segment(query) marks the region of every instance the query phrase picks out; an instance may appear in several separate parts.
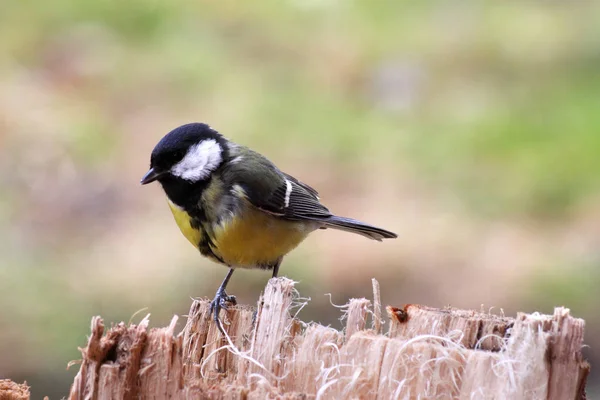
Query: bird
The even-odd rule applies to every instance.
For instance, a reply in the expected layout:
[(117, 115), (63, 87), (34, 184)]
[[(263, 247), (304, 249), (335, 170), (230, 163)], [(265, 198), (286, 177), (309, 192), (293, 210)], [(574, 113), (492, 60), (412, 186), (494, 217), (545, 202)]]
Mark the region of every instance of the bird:
[(196, 122), (179, 126), (168, 133), (155, 145), (150, 158), (150, 168), (141, 180), (142, 186), (158, 180), (166, 195), (168, 203), (176, 223), (184, 236), (204, 256), (229, 268), (210, 305), (210, 314), (224, 336), (224, 331), (219, 319), (220, 310), (236, 304), (235, 296), (227, 295), (226, 288), (236, 268), (255, 268), (272, 271), (272, 277), (277, 277), (283, 257), (295, 248), (312, 232), (318, 229), (336, 229), (358, 234), (377, 241), (398, 237), (395, 233), (349, 218), (334, 215), (320, 201), (318, 192), (313, 188), (281, 170), (266, 157), (246, 147), (229, 140), (207, 124)]

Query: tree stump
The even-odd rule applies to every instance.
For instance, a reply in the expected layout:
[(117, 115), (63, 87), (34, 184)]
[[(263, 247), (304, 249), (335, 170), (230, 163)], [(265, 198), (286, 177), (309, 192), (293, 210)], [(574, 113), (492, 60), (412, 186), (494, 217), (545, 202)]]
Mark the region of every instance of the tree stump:
[(221, 313), (227, 337), (222, 337), (210, 316), (208, 300), (193, 301), (183, 332), (175, 333), (176, 316), (168, 327), (148, 329), (148, 316), (138, 325), (119, 324), (105, 332), (103, 321), (98, 316), (92, 319), (90, 339), (82, 352), (83, 360), (70, 392), (69, 399), (310, 399), (535, 399), (554, 400), (585, 399), (585, 383), (590, 366), (582, 358), (584, 321), (570, 316), (568, 309), (558, 307), (552, 315), (520, 313), (514, 318), (449, 308), (435, 309), (417, 305), (408, 305), (402, 308), (388, 307), (389, 325), (387, 334), (382, 334), (377, 284), (374, 306), (368, 299), (352, 299), (345, 308), (346, 328), (340, 331), (314, 323), (303, 323), (292, 314), (299, 301), (292, 281), (284, 277), (270, 280), (256, 309), (246, 306), (237, 306)]

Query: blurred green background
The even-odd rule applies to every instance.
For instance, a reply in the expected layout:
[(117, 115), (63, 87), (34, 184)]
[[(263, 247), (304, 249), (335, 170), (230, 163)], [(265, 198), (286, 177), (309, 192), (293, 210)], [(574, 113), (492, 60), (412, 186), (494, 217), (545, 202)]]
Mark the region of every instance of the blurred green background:
[[(388, 304), (421, 303), (436, 306), (551, 313), (554, 306), (564, 305), (587, 321), (586, 354), (595, 367), (589, 382), (590, 398), (600, 393), (600, 295), (600, 2), (438, 2), (322, 0), (288, 0), (254, 2), (173, 0), (77, 1), (4, 0), (0, 6), (0, 376), (32, 384), (33, 398), (65, 396), (78, 367), (65, 370), (68, 362), (81, 357), (76, 347), (85, 345), (91, 315), (101, 314), (108, 323), (140, 319), (150, 311), (153, 326), (165, 325), (173, 314), (186, 315), (192, 296), (211, 296), (227, 270), (200, 257), (177, 230), (158, 185), (143, 188), (137, 183), (146, 170), (153, 145), (169, 130), (188, 121), (206, 121), (230, 138), (264, 153), (283, 169), (320, 190), (322, 200), (337, 214), (352, 216), (398, 232), (399, 240), (377, 243), (338, 231), (317, 231), (283, 262), (282, 274), (298, 281), (301, 295), (313, 298), (300, 317), (339, 327), (339, 312), (324, 294), (331, 293), (334, 304), (371, 294), (370, 279), (375, 276), (382, 284), (383, 301)], [(243, 302), (254, 303), (270, 274), (255, 270), (236, 272), (228, 288)]]

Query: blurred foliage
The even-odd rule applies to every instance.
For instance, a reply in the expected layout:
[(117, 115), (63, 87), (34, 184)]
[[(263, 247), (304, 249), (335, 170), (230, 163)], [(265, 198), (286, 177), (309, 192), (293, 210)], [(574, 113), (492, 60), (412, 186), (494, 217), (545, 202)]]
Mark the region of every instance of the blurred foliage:
[[(63, 397), (74, 372), (61, 370), (84, 343), (90, 316), (101, 313), (108, 321), (129, 320), (136, 311), (149, 307), (155, 325), (166, 323), (174, 313), (185, 314), (190, 295), (210, 295), (225, 271), (198, 257), (178, 235), (158, 190), (137, 187), (153, 144), (168, 130), (191, 119), (207, 121), (231, 138), (263, 152), (284, 169), (317, 187), (331, 208), (400, 232), (401, 240), (380, 246), (331, 233), (317, 233), (285, 260), (284, 273), (301, 282), (300, 292), (313, 299), (302, 318), (336, 324), (337, 313), (323, 294), (331, 291), (333, 303), (344, 303), (348, 297), (368, 296), (369, 278), (380, 277), (385, 302), (417, 302), (478, 308), (481, 303), (528, 311), (564, 304), (588, 320), (589, 332), (598, 332), (599, 318), (591, 300), (599, 278), (597, 263), (579, 262), (599, 257), (600, 139), (600, 4), (592, 2), (442, 2), (315, 0), (240, 2), (135, 0), (131, 1), (11, 0), (0, 2), (0, 302), (0, 375), (31, 382), (35, 396)], [(267, 276), (253, 271), (239, 271), (231, 287), (243, 302), (254, 302)], [(592, 348), (600, 344), (596, 336), (587, 336)], [(598, 386), (597, 374), (589, 382)]]
[[(563, 268), (549, 266), (539, 270), (531, 280), (533, 282), (531, 290), (528, 296), (534, 307), (541, 308), (553, 303), (560, 304), (568, 304), (570, 309), (576, 314), (583, 315), (590, 314), (596, 312), (598, 304), (592, 300), (596, 295), (597, 288), (600, 284), (600, 263), (582, 263), (582, 266), (576, 266), (577, 273), (571, 273)], [(598, 333), (598, 328), (593, 326), (588, 329), (593, 329), (596, 334)], [(543, 311), (551, 314), (552, 310), (549, 309)]]

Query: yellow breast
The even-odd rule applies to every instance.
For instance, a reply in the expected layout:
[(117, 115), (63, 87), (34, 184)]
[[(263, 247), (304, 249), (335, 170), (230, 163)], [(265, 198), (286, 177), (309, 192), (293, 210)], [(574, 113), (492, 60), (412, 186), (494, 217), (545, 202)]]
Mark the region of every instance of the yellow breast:
[(188, 213), (181, 208), (176, 205), (169, 200), (168, 199), (168, 203), (171, 210), (175, 219), (176, 223), (180, 229), (183, 235), (197, 248), (202, 238), (202, 231), (198, 229), (194, 229), (191, 225), (191, 221)]
[(308, 224), (282, 220), (250, 206), (241, 213), (243, 217), (237, 216), (215, 227), (213, 234), (214, 251), (228, 264), (233, 266), (250, 268), (272, 263), (295, 248), (314, 228)]

